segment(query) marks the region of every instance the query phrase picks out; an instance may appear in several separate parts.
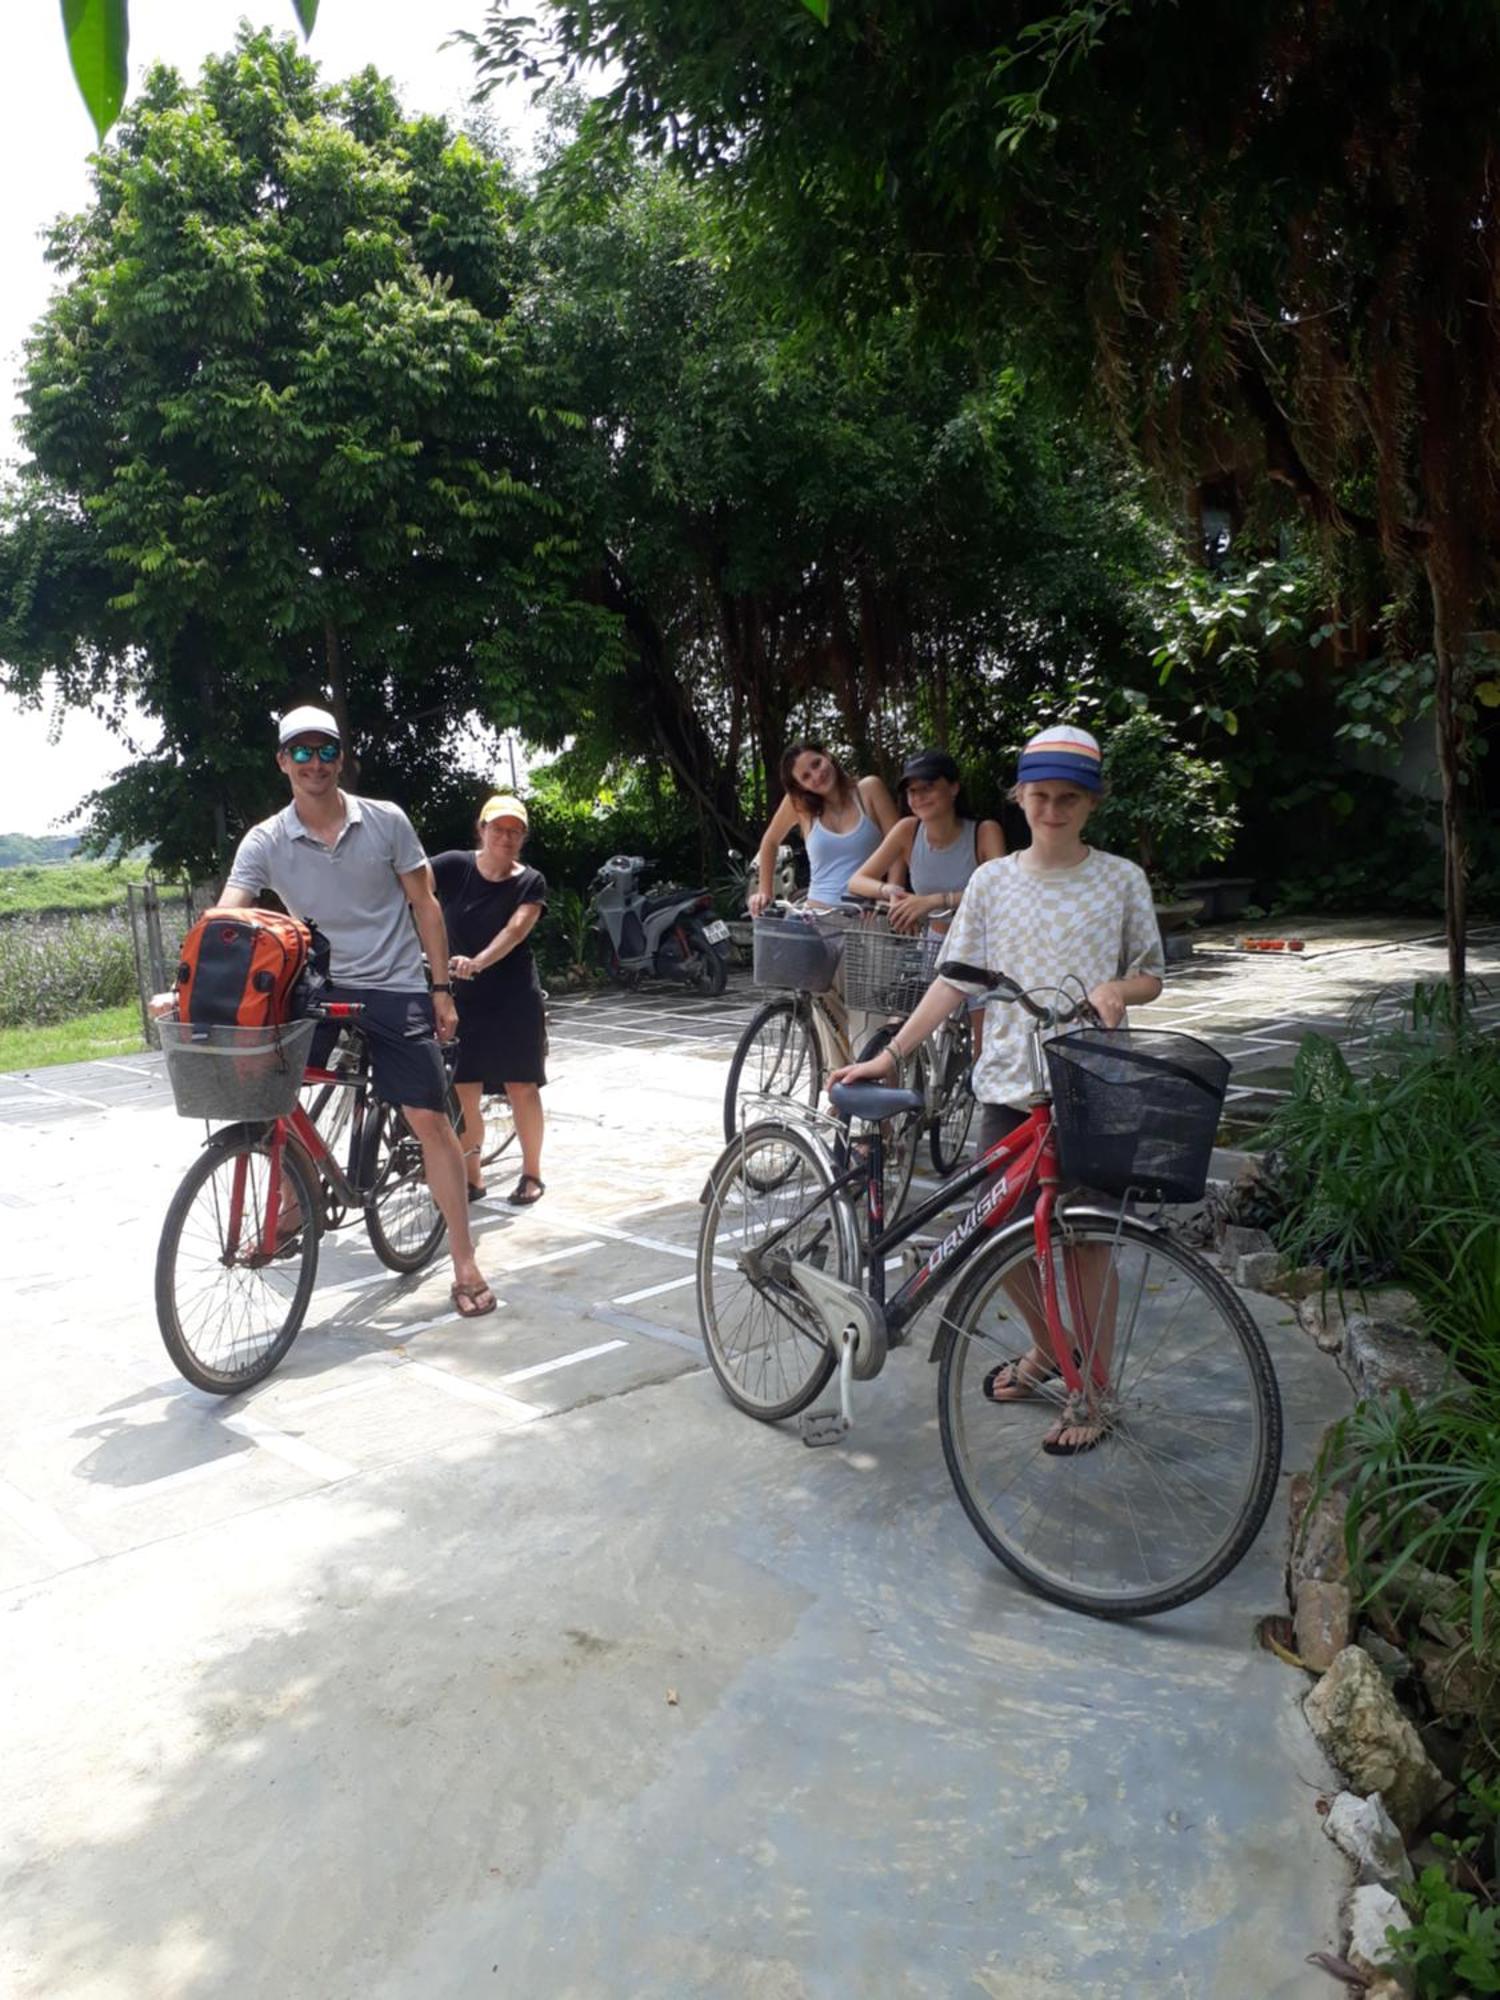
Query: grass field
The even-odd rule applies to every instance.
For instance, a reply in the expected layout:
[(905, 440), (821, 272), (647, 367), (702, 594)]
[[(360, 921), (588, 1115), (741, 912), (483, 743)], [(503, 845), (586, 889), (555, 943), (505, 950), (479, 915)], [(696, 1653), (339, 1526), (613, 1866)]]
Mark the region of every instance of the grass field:
[(0, 869), (0, 917), (22, 914), (101, 911), (126, 904), (126, 882), (143, 880), (147, 869), (143, 861), (92, 861), (75, 859), (56, 863), (26, 864)]
[(142, 1052), (144, 1048), (139, 1007), (133, 1002), (46, 1027), (20, 1027), (0, 1029), (0, 1073)]

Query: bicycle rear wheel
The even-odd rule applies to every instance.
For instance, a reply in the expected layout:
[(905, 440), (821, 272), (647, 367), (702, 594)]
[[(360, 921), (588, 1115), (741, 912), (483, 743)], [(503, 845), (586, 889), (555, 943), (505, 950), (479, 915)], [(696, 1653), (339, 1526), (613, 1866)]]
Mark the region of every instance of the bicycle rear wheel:
[(791, 1283), (790, 1266), (795, 1259), (809, 1262), (846, 1283), (856, 1280), (858, 1253), (852, 1212), (843, 1197), (833, 1192), (834, 1173), (822, 1148), (791, 1124), (768, 1122), (750, 1127), (726, 1149), (712, 1171), (705, 1197), (697, 1264), (697, 1304), (708, 1359), (726, 1394), (739, 1409), (768, 1423), (794, 1415), (809, 1406), (830, 1379), (836, 1358), (815, 1315)]
[(370, 1192), (365, 1210), (366, 1229), (377, 1255), (389, 1268), (405, 1273), (416, 1272), (433, 1260), (447, 1228), (427, 1183), (421, 1145), (398, 1108), (373, 1099), (367, 1117), (361, 1185)]
[(269, 1141), (242, 1131), (223, 1134), (209, 1143), (190, 1167), (167, 1210), (156, 1259), (155, 1298), (158, 1323), (169, 1357), (186, 1380), (210, 1394), (231, 1395), (256, 1384), (273, 1370), (291, 1346), (302, 1323), (315, 1278), (318, 1250), (316, 1195), (293, 1149), (283, 1150), (280, 1214), (301, 1214), (306, 1224), (284, 1255), (265, 1260), (259, 1252), (267, 1234), (270, 1169)]
[(798, 1000), (783, 998), (765, 1004), (752, 1018), (742, 1036), (732, 1060), (726, 1088), (723, 1119), (726, 1142), (734, 1140), (739, 1128), (741, 1098), (750, 1096), (785, 1097), (791, 1104), (816, 1109), (822, 1089), (822, 1064), (816, 1032), (808, 1007)]
[[(911, 1113), (884, 1122), (882, 1193), (884, 1206), (884, 1226), (888, 1230), (896, 1223), (909, 1197), (921, 1132), (921, 1113)], [(887, 1047), (900, 1023), (890, 1022), (873, 1032), (858, 1049), (857, 1058), (860, 1062), (871, 1060)], [(895, 1086), (913, 1088), (912, 1059), (908, 1056), (892, 1080)], [(859, 1132), (869, 1128), (851, 1126), (851, 1141), (857, 1143)]]
[(484, 1129), (484, 1137), (480, 1158), (481, 1167), (491, 1166), (517, 1144), (513, 1111), (507, 1094), (501, 1090), (483, 1096), (480, 1108)]
[[(1104, 1617), (1142, 1616), (1181, 1606), (1217, 1584), (1254, 1542), (1273, 1497), (1280, 1464), (1281, 1412), (1272, 1366), (1260, 1335), (1243, 1303), (1203, 1260), (1152, 1226), (1095, 1215), (1055, 1221), (1053, 1255), (1064, 1332), (1080, 1355), (1086, 1380), (1096, 1353), (1104, 1380), (1087, 1409), (1069, 1406), (1059, 1377), (1042, 1384), (1025, 1400), (991, 1403), (982, 1392), (984, 1379), (996, 1365), (1026, 1354), (1033, 1343), (1026, 1308), (1037, 1309), (1038, 1282), (1031, 1222), (1013, 1227), (981, 1256), (954, 1298), (939, 1382), (939, 1417), (945, 1460), (962, 1504), (989, 1549), (1035, 1591), (1072, 1608)], [(1048, 1455), (1043, 1441), (1069, 1421), (1089, 1424), (1098, 1444), (1076, 1455)]]
[(976, 1108), (971, 1079), (973, 1052), (969, 1021), (966, 1012), (950, 1023), (947, 1034), (927, 1047), (932, 1051), (930, 1059), (943, 1063), (935, 1094), (939, 1112), (930, 1129), (929, 1149), (935, 1172), (942, 1178), (956, 1171), (963, 1159)]

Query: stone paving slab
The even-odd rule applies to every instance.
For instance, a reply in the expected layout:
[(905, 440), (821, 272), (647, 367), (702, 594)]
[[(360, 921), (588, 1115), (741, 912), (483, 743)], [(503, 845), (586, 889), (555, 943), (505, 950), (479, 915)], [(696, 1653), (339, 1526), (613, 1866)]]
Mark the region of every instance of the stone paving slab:
[[(156, 1059), (48, 1072), (45, 1090), (0, 1092), (0, 1249), (11, 1305), (0, 1443), (0, 1990), (21, 2000), (355, 1999), (503, 1992), (594, 1999), (990, 1994), (1004, 2000), (1323, 1995), (1304, 1953), (1333, 1945), (1341, 1867), (1310, 1806), (1328, 1774), (1296, 1711), (1302, 1682), (1250, 1645), (1255, 1615), (1277, 1601), (1276, 1528), (1218, 1592), (1150, 1627), (1103, 1626), (1034, 1601), (991, 1561), (957, 1508), (938, 1450), (934, 1379), (920, 1335), (863, 1394), (854, 1437), (824, 1453), (733, 1413), (701, 1361), (691, 1278), (701, 1181), (717, 1151), (724, 1062), (754, 993), (738, 987), (716, 1004), (610, 993), (555, 1007), (546, 1200), (532, 1211), (475, 1210), (502, 1309), (476, 1325), (452, 1317), (444, 1271), (394, 1279), (354, 1229), (326, 1244), (309, 1324), (272, 1381), (227, 1405), (177, 1381), (155, 1332), (150, 1284), (159, 1220), (200, 1134), (172, 1113)], [(1173, 976), (1156, 1018), (1216, 1019), (1246, 1047), (1239, 1067), (1286, 1060), (1274, 1029), (1324, 987), (1231, 955)], [(1290, 1472), (1346, 1398), (1341, 1379), (1275, 1301), (1255, 1302), (1284, 1388)], [(1358, 997), (1432, 945), (1335, 953)]]

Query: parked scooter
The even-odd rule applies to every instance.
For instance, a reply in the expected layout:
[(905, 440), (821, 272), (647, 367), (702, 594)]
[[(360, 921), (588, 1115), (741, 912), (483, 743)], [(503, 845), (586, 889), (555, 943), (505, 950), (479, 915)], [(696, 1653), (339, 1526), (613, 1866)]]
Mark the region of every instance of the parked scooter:
[(712, 996), (722, 992), (727, 981), (728, 925), (712, 916), (712, 898), (706, 889), (671, 886), (647, 894), (640, 885), (653, 864), (640, 857), (618, 855), (602, 864), (591, 884), (598, 942), (604, 971), (618, 984), (634, 985), (647, 976), (689, 984)]

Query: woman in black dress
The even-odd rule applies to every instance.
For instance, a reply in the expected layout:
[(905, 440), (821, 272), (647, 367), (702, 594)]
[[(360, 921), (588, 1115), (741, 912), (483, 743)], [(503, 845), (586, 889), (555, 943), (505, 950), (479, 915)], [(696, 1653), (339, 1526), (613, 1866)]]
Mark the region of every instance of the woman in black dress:
[(453, 850), (436, 856), (431, 865), (448, 932), (460, 1041), (455, 1083), (464, 1116), (462, 1131), (471, 1202), (483, 1196), (481, 1099), (485, 1091), (506, 1091), (522, 1153), (522, 1173), (507, 1199), (516, 1206), (532, 1205), (545, 1192), (540, 1170), (544, 1124), (540, 1087), (545, 1081), (546, 1038), (543, 994), (527, 937), (546, 906), (547, 888), (542, 875), (519, 858), (529, 828), (525, 806), (513, 796), (490, 797), (479, 813), (477, 852)]

